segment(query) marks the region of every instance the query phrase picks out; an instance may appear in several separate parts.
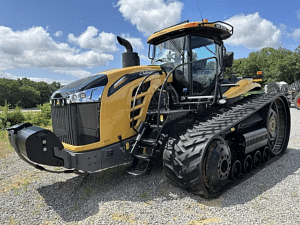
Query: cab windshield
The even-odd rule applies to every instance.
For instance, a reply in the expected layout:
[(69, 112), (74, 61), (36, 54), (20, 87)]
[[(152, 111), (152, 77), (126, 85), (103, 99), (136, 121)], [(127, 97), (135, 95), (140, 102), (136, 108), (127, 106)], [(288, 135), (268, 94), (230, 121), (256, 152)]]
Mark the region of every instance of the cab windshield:
[[(162, 43), (154, 46), (154, 56), (152, 60), (152, 64), (156, 65), (160, 65), (169, 68), (173, 68), (178, 65), (189, 62), (193, 62), (191, 64), (187, 64), (183, 66), (179, 66), (175, 72), (173, 77), (175, 81), (180, 83), (179, 89), (184, 88), (190, 88), (188, 80), (192, 81), (192, 90), (188, 93), (195, 94), (203, 94), (209, 85), (210, 86), (213, 82), (215, 77), (218, 69), (217, 62), (218, 55), (220, 55), (216, 53), (221, 49), (219, 45), (215, 44), (214, 40), (212, 39), (194, 35), (189, 36), (185, 36), (169, 40)], [(188, 42), (190, 39), (190, 43)]]
[(171, 39), (155, 46), (154, 54), (154, 58), (152, 60), (152, 64), (157, 65), (161, 65), (163, 64), (168, 67), (173, 67), (183, 63), (186, 61), (187, 63), (187, 51), (186, 49), (187, 45), (186, 36), (178, 38), (172, 39)]

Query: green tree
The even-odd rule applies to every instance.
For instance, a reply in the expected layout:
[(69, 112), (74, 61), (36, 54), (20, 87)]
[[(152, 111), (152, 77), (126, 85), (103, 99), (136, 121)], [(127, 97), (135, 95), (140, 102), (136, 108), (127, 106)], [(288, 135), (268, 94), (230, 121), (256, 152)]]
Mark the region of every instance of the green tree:
[(234, 60), (232, 68), (228, 68), (225, 74), (226, 77), (230, 77), (233, 72), (238, 76), (251, 76), (255, 75), (257, 71), (264, 71), (264, 83), (268, 83), (272, 81), (278, 82), (279, 81), (284, 81), (290, 84), (300, 79), (300, 44), (295, 52), (282, 48), (275, 49), (273, 48), (264, 48), (259, 51), (251, 52), (247, 58), (245, 58)]
[(14, 80), (10, 79), (0, 78), (0, 106), (4, 106), (6, 100), (14, 109), (17, 105), (21, 107), (26, 108), (36, 107), (37, 104), (42, 104), (49, 101), (51, 94), (61, 87), (61, 84), (58, 82), (54, 82), (50, 84), (43, 82), (34, 82), (27, 78), (25, 78)]

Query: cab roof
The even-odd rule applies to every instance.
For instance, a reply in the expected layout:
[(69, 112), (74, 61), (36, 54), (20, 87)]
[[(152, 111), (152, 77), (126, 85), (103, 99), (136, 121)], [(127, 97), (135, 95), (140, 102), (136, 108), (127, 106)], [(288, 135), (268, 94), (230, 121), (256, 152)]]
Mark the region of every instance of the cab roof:
[(156, 32), (148, 38), (147, 43), (150, 44), (158, 44), (171, 38), (183, 36), (187, 34), (188, 33), (194, 33), (194, 34), (212, 38), (217, 39), (224, 40), (230, 37), (233, 33), (233, 26), (227, 23), (220, 21), (213, 22), (209, 22), (206, 20), (199, 22), (192, 22), (186, 21), (175, 25)]

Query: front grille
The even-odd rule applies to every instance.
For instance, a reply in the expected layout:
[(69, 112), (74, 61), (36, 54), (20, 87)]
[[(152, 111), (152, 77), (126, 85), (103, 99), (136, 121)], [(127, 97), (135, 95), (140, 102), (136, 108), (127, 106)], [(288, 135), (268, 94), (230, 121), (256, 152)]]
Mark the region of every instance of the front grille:
[(52, 106), (51, 111), (53, 131), (55, 135), (59, 138), (61, 142), (77, 146), (81, 145), (85, 145), (100, 141), (100, 130), (99, 128), (100, 124), (99, 120), (100, 116), (100, 103), (84, 103), (82, 104), (72, 104), (64, 106)]

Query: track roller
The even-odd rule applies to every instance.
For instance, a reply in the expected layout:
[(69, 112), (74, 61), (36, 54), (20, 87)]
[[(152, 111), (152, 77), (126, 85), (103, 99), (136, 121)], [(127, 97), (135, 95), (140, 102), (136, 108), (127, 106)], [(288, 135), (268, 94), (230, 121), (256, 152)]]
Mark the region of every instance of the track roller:
[(244, 161), (243, 170), (243, 171), (246, 175), (248, 173), (252, 170), (253, 164), (253, 163), (251, 155), (247, 155)]
[[(168, 177), (183, 188), (201, 196), (204, 198), (212, 198), (216, 197), (229, 187), (236, 180), (240, 178), (241, 173), (248, 174), (253, 169), (268, 161), (271, 153), (273, 157), (284, 153), (288, 144), (290, 129), (290, 114), (286, 98), (277, 94), (271, 94), (263, 95), (254, 99), (250, 102), (243, 102), (237, 107), (233, 108), (221, 115), (213, 117), (213, 119), (199, 124), (191, 125), (194, 127), (188, 129), (182, 128), (180, 123), (175, 129), (170, 131), (168, 140), (164, 150), (163, 157), (164, 169)], [(248, 124), (252, 117), (259, 120), (251, 127), (249, 126), (249, 130), (254, 127), (258, 130), (266, 127), (267, 130), (261, 140), (255, 139), (259, 145), (246, 152), (241, 146), (257, 144), (251, 141), (244, 143), (244, 139), (239, 137)], [(232, 135), (228, 135), (228, 131), (235, 130), (231, 128), (238, 128)], [(263, 142), (261, 146), (259, 142)]]
[(260, 166), (262, 159), (262, 155), (260, 151), (259, 150), (255, 152), (253, 159), (253, 164), (254, 168), (258, 168)]
[(234, 180), (238, 179), (240, 175), (242, 170), (242, 166), (240, 161), (238, 160), (236, 160), (232, 166), (231, 171), (229, 177), (230, 180)]
[(269, 148), (267, 147), (265, 147), (262, 153), (262, 162), (265, 163), (269, 160), (270, 154)]

